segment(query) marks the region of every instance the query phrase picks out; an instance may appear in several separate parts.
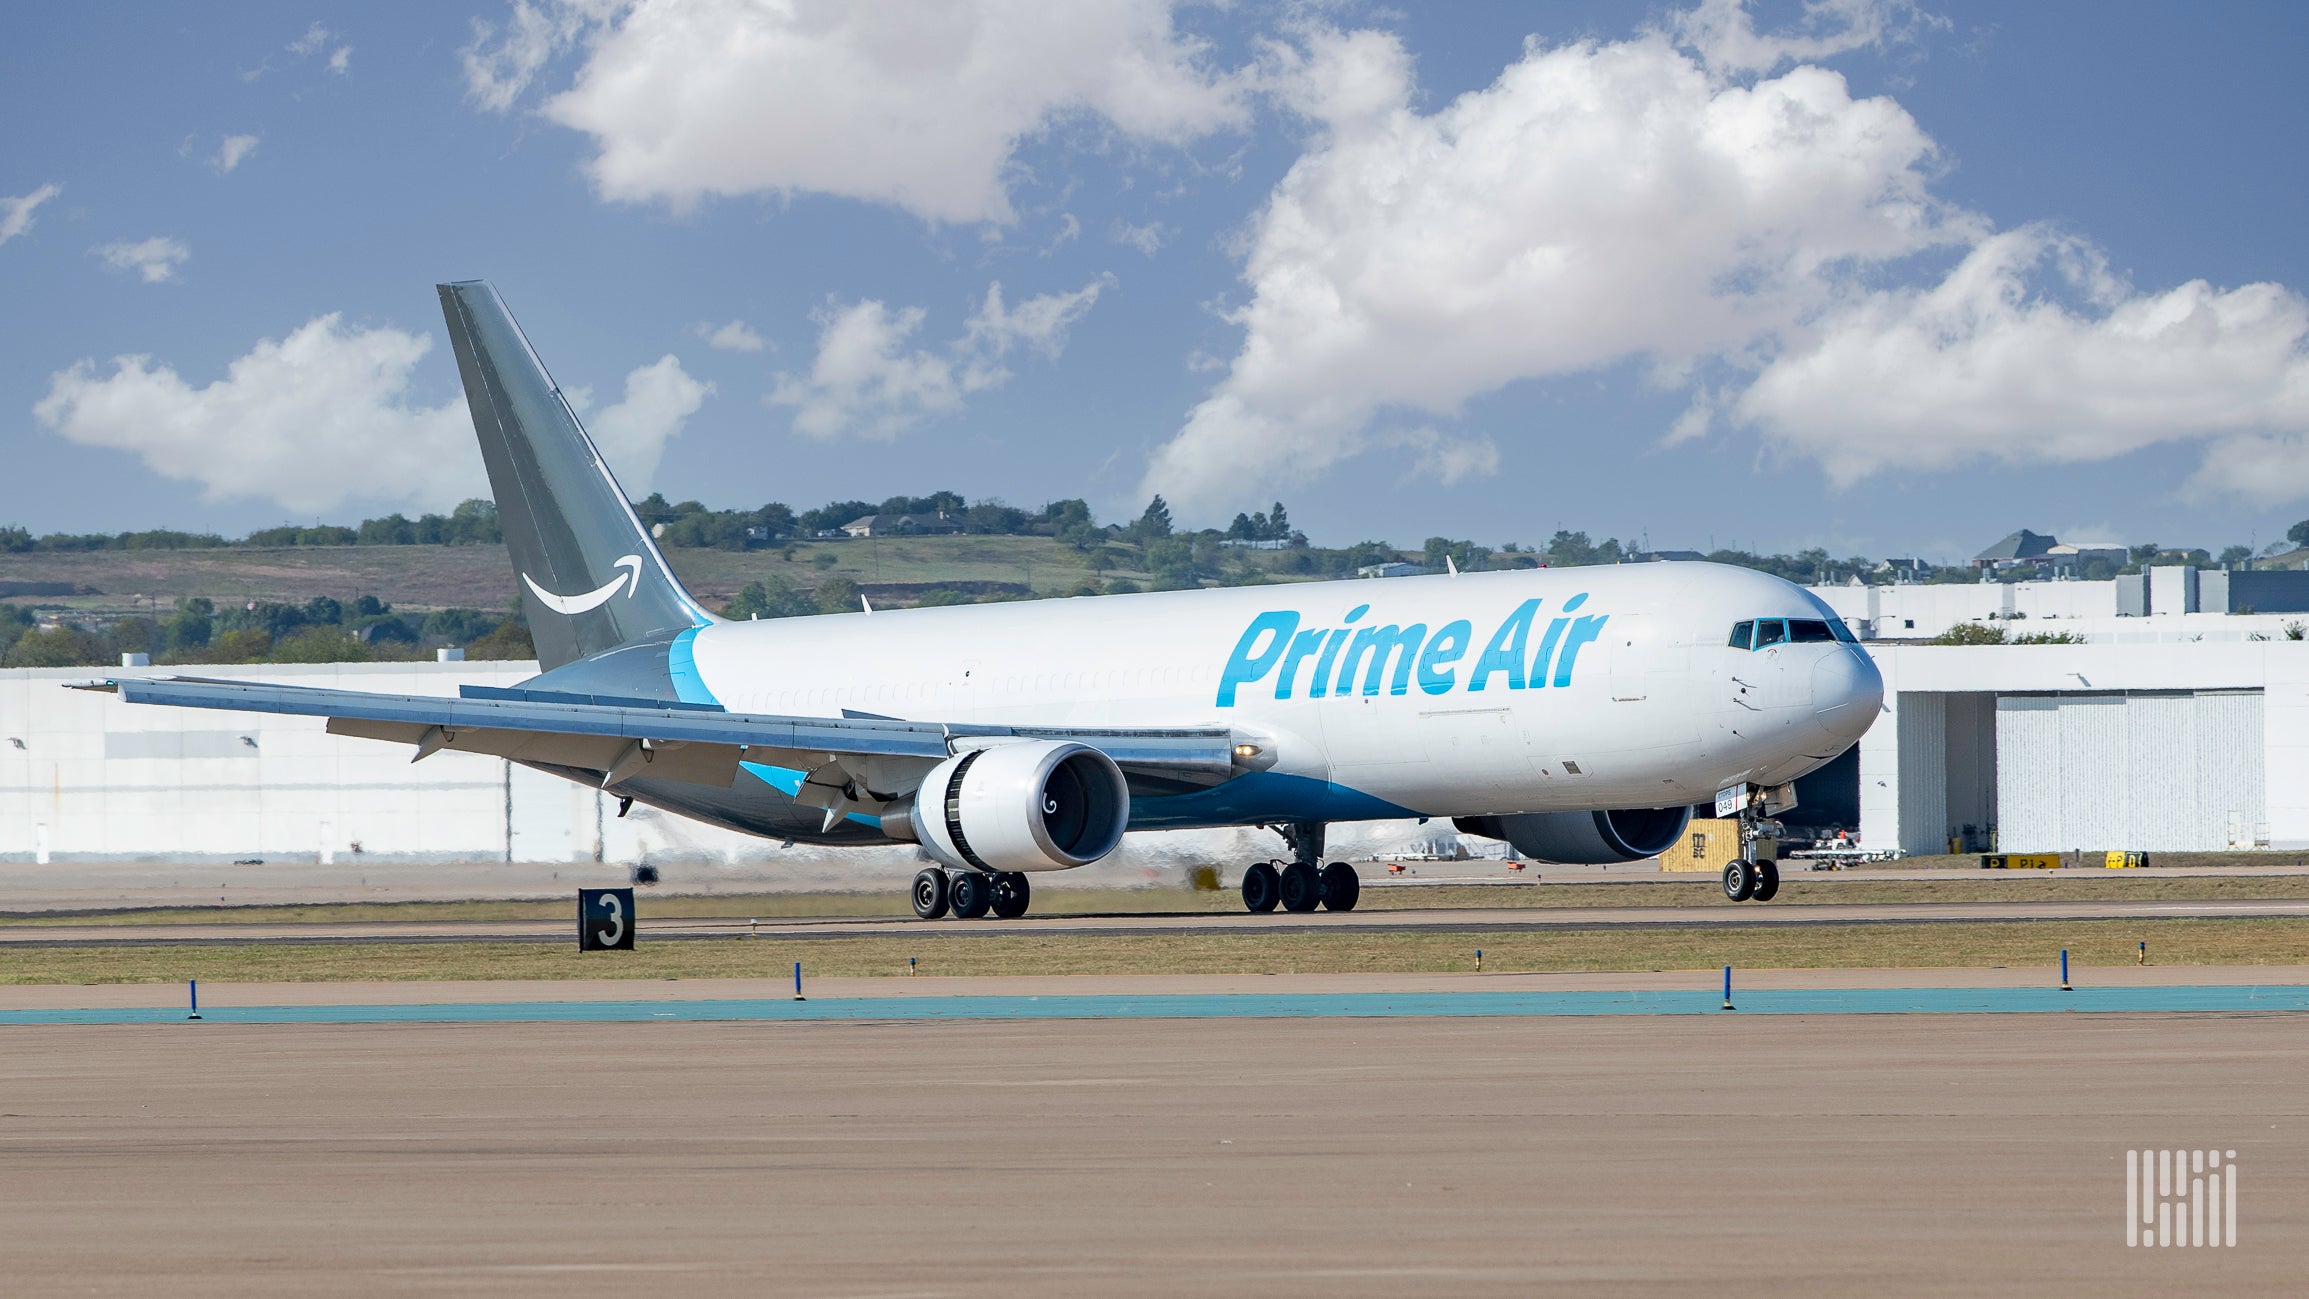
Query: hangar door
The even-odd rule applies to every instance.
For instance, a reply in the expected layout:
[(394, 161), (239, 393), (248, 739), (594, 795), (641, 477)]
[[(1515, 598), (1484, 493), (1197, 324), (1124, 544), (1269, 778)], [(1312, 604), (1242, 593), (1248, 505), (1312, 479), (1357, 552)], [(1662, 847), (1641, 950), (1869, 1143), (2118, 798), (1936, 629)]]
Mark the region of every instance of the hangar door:
[(2266, 838), (2262, 691), (2219, 690), (2002, 695), (1996, 701), (1996, 780), (2000, 849), (2010, 852), (2101, 851), (2120, 849), (2180, 851), (2248, 847)]

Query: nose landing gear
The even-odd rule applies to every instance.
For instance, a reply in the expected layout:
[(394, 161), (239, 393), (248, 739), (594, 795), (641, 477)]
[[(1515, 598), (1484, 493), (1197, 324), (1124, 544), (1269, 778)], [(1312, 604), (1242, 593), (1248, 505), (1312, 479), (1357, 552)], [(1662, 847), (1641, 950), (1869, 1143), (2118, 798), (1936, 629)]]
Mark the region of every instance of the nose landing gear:
[(1778, 823), (1766, 819), (1766, 810), (1778, 811), (1793, 803), (1792, 796), (1784, 806), (1767, 809), (1766, 801), (1771, 791), (1755, 789), (1740, 807), (1738, 815), (1741, 857), (1727, 865), (1722, 875), (1722, 887), (1726, 897), (1733, 902), (1749, 901), (1768, 902), (1776, 895), (1780, 880), (1776, 861), (1758, 852), (1758, 844), (1779, 830)]

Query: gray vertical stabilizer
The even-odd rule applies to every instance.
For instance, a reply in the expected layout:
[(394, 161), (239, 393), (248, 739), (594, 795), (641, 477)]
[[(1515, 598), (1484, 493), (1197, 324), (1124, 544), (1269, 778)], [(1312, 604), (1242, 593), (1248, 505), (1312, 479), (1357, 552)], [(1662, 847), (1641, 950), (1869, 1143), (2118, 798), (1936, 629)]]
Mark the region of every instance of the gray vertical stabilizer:
[(676, 581), (585, 431), (494, 289), (484, 281), (437, 285), (471, 414), (542, 667), (546, 671), (626, 644), (663, 639), (709, 620)]

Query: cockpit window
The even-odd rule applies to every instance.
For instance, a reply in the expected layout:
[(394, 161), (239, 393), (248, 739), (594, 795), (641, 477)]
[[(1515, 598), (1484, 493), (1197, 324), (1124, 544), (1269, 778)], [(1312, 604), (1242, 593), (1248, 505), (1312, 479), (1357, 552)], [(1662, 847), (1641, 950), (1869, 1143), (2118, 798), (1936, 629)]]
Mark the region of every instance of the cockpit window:
[(1839, 618), (1829, 620), (1829, 626), (1834, 637), (1837, 641), (1848, 644), (1858, 644), (1858, 639), (1844, 620)]
[(1729, 647), (1747, 651), (1751, 645), (1755, 625), (1753, 621), (1743, 621), (1735, 624), (1730, 634)]
[(1827, 622), (1820, 620), (1789, 620), (1790, 640), (1795, 643), (1815, 643), (1830, 642), (1835, 639)]
[(1783, 643), (1788, 639), (1787, 623), (1780, 619), (1765, 619), (1758, 622), (1754, 647), (1759, 650)]

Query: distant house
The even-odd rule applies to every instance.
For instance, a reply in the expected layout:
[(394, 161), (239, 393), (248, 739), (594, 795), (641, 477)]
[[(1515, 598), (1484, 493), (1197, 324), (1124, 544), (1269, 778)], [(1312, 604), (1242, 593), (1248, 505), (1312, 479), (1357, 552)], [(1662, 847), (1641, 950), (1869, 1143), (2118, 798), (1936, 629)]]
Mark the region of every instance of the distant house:
[(1887, 558), (1876, 566), (1875, 572), (1888, 576), (1895, 583), (1911, 583), (1928, 581), (1935, 570), (1933, 565), (1920, 558)]
[(2008, 536), (1981, 552), (1971, 561), (1973, 567), (1981, 569), (2002, 569), (2021, 563), (2033, 563), (2044, 558), (2059, 544), (2057, 538), (2023, 529)]
[(2087, 569), (2097, 562), (2105, 561), (2115, 568), (2121, 568), (2129, 562), (2129, 549), (2121, 544), (2092, 543), (2064, 544), (2051, 546), (2041, 561), (2057, 574), (2074, 575)]
[(932, 514), (873, 514), (861, 517), (841, 527), (840, 532), (854, 538), (900, 535), (950, 535), (968, 531), (964, 519), (942, 512)]
[(1394, 561), (1364, 566), (1357, 569), (1357, 576), (1363, 578), (1385, 578), (1421, 575), (1428, 571), (1424, 566), (1400, 561)]
[(2253, 570), (2294, 570), (2309, 569), (2309, 548), (2297, 548), (2292, 550), (2253, 560), (2250, 565)]

